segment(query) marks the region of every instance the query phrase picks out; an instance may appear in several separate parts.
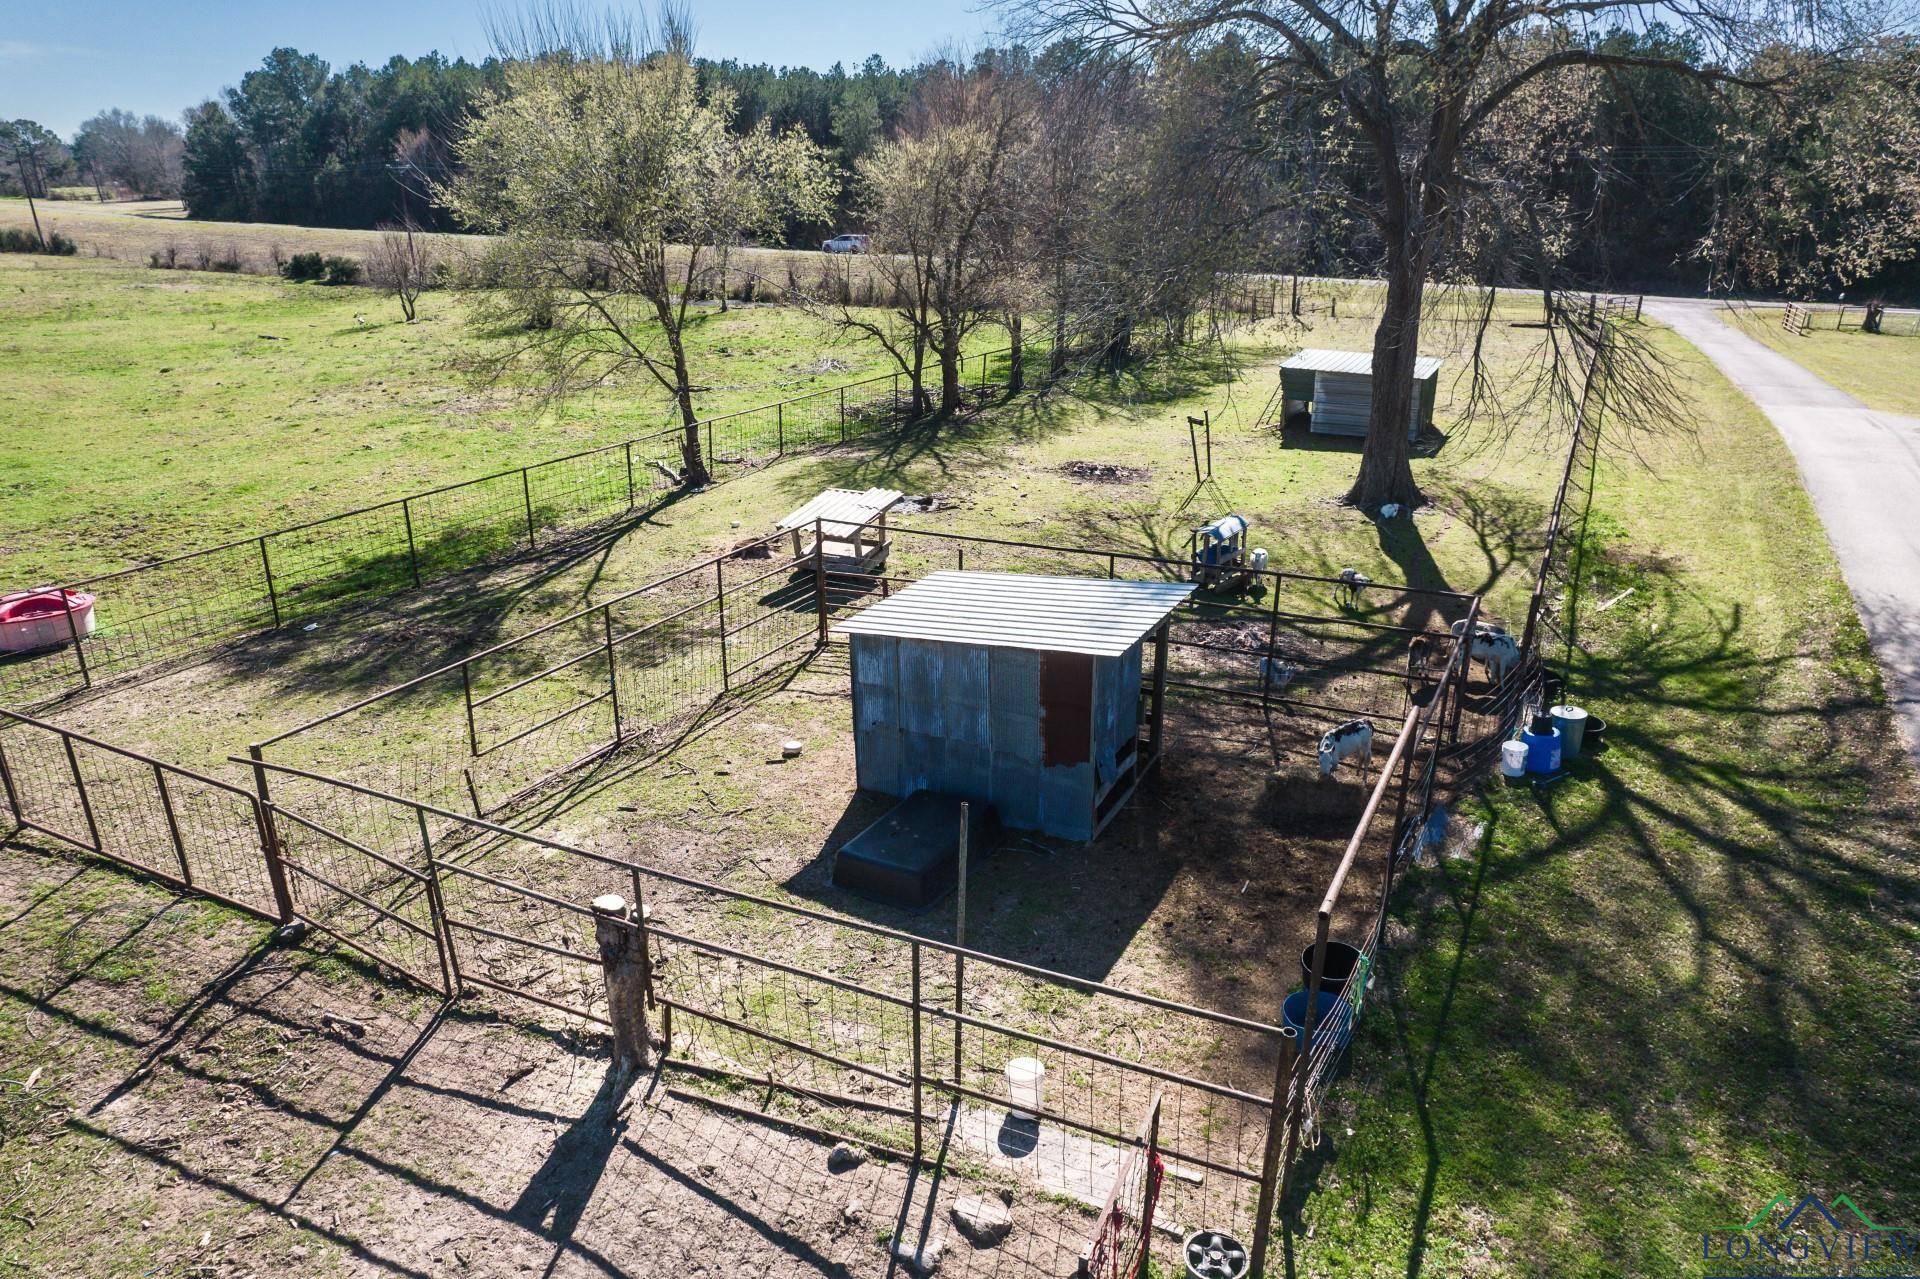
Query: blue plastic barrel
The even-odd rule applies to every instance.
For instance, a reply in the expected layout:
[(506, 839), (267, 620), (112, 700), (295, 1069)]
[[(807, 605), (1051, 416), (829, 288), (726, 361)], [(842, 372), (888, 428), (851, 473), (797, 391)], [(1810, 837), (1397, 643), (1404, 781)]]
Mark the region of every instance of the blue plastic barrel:
[[(1318, 993), (1314, 1038), (1317, 1044), (1326, 1042), (1329, 1038), (1342, 1047), (1350, 1037), (1352, 1026), (1352, 1005), (1343, 1004), (1338, 994), (1323, 990)], [(1292, 1028), (1298, 1035), (1304, 1032), (1304, 1024), (1308, 1007), (1306, 990), (1297, 990), (1289, 995), (1283, 1004), (1282, 1026)]]

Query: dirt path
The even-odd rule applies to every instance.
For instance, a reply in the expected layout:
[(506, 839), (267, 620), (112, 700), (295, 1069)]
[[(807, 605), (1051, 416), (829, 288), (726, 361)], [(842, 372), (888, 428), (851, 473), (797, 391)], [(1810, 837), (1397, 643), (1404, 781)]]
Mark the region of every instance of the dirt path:
[(1767, 414), (1794, 453), (1806, 487), (1825, 526), (1876, 655), (1911, 760), (1920, 769), (1920, 533), (1910, 515), (1920, 504), (1920, 418), (1875, 411), (1787, 358), (1724, 323), (1711, 303), (1649, 298), (1646, 310), (1688, 339)]

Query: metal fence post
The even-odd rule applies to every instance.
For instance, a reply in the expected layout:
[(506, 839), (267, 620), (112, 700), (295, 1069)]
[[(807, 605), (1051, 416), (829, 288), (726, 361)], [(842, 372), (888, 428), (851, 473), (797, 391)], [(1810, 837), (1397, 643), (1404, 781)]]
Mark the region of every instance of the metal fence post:
[(614, 740), (616, 744), (624, 738), (622, 715), (619, 694), (616, 659), (610, 605), (602, 608), (605, 637), (605, 650), (608, 667), (609, 690), (614, 722)]
[(632, 441), (623, 442), (628, 500), (628, 509), (631, 510), (636, 505), (636, 495), (632, 451)]
[(71, 598), (72, 592), (65, 588), (60, 588), (62, 601), (65, 606), (70, 637), (83, 682), (83, 687), (91, 687), (91, 678), (89, 666), (85, 656), (82, 638), (78, 631)]
[(104, 853), (87, 787), (78, 764), (72, 737), (63, 732), (61, 736), (66, 755), (77, 790), (78, 798), (92, 842), (93, 852)]
[[(966, 920), (969, 849), (968, 845), (969, 803), (963, 800), (960, 805), (957, 869), (955, 939), (956, 947), (964, 948), (966, 941)], [(957, 951), (954, 956), (955, 974), (954, 1008), (956, 1013), (953, 1045), (954, 1083), (962, 1083), (963, 1041), (964, 1027), (960, 1017), (964, 1015), (965, 956)]]
[(249, 747), (256, 784), (255, 812), (257, 828), (280, 923), (284, 927), (294, 922), (295, 912), (285, 867), (282, 860), (276, 826), (273, 820), (270, 795), (261, 745), (256, 744)]
[(723, 693), (730, 690), (730, 674), (727, 650), (727, 630), (724, 588), (724, 560), (716, 559), (715, 563), (716, 577), (716, 595), (719, 629), (719, 648)]
[(470, 751), (471, 757), (478, 758), (479, 754), (470, 671), (470, 662), (464, 660), (459, 667), (461, 675)]
[(268, 552), (266, 535), (261, 535), (258, 542), (273, 619), (273, 625), (277, 628), (283, 623)]
[(914, 1125), (913, 1154), (917, 1166), (923, 1159), (921, 1006), (922, 970), (921, 945), (915, 938), (911, 943), (912, 1108)]
[(523, 484), (523, 497), (527, 530), (530, 550), (535, 548), (536, 544), (535, 523), (530, 494), (530, 481), (527, 467), (522, 467), (521, 472)]
[(414, 587), (419, 588), (422, 583), (420, 572), (414, 531), (410, 510), (410, 497), (401, 501), (409, 558), (410, 569)]
[(156, 760), (152, 765), (155, 782), (163, 813), (178, 863), (182, 882), (186, 887), (193, 888), (193, 880), (186, 852), (167, 784), (165, 768)]
[(1296, 1052), (1297, 1033), (1292, 1027), (1282, 1027), (1268, 1126), (1263, 1152), (1259, 1194), (1249, 1274), (1249, 1279), (1264, 1279), (1278, 1190), (1279, 1162), (1284, 1141), (1288, 1107), (1288, 1088), (1293, 1071)]
[(592, 902), (596, 941), (602, 965), (613, 1032), (613, 1070), (624, 1075), (648, 1066), (649, 1048), (644, 1011), (646, 984), (642, 975), (640, 933), (624, 898), (616, 893), (595, 897)]
[(17, 829), (25, 826), (24, 814), (11, 770), (6, 758), (4, 744), (0, 744), (0, 786), (3, 786), (6, 799)]
[(454, 949), (453, 940), (424, 807), (415, 809), (427, 877), (428, 904), (434, 930), (443, 983), (443, 992), (450, 998), (458, 997), (462, 988), (457, 958)]
[(1304, 1022), (1298, 1043), (1294, 1083), (1280, 1191), (1283, 1204), (1291, 1189), (1291, 1177), (1298, 1148), (1312, 1066), (1318, 996), (1323, 984), (1324, 964), (1331, 918), (1323, 908), (1318, 914), (1316, 938), (1313, 949), (1314, 958), (1309, 976)]
[(785, 454), (784, 431), (784, 401), (776, 403), (776, 420), (777, 438), (776, 455), (781, 457)]
[(847, 435), (846, 406), (846, 392), (843, 385), (838, 391), (839, 434), (842, 443), (846, 443)]
[(815, 523), (814, 564), (815, 591), (818, 621), (818, 632), (817, 645), (823, 647), (828, 641), (829, 617), (829, 605), (824, 564), (823, 523), (822, 518), (816, 517)]

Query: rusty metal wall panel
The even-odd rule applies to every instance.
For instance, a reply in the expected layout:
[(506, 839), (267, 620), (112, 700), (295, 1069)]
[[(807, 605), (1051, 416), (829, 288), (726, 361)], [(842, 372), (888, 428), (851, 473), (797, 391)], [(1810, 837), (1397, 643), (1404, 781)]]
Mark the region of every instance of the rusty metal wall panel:
[(1093, 659), (1083, 654), (1043, 652), (1040, 656), (1040, 708), (1043, 767), (1071, 766), (1090, 762), (1093, 701)]

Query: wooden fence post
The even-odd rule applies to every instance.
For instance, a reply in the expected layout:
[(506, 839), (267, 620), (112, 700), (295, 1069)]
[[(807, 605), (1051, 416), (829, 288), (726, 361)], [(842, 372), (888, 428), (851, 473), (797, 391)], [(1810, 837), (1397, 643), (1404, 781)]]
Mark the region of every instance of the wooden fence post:
[(608, 893), (592, 900), (596, 939), (603, 968), (614, 1040), (613, 1069), (622, 1074), (645, 1068), (649, 1063), (649, 1047), (645, 1015), (646, 988), (643, 938), (637, 911), (630, 911), (623, 896)]

